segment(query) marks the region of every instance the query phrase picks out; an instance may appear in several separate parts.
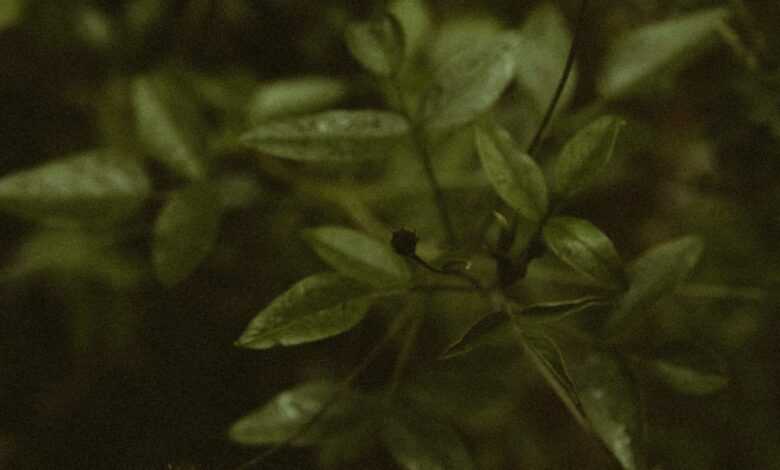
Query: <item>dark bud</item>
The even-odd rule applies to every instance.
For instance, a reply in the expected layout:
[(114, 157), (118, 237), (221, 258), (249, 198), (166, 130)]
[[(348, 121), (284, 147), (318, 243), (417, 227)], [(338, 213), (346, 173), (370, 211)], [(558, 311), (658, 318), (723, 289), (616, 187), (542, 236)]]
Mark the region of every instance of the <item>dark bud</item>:
[(416, 246), (419, 239), (414, 231), (403, 228), (393, 232), (391, 242), (392, 247), (397, 254), (404, 256), (416, 256)]

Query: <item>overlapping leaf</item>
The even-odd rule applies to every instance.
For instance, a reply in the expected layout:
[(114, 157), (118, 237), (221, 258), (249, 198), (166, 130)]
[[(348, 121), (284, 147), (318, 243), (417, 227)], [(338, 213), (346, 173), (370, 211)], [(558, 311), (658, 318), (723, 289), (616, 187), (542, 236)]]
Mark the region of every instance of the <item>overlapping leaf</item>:
[(247, 107), (247, 112), (251, 123), (256, 124), (278, 117), (300, 114), (317, 112), (334, 105), (346, 97), (348, 90), (347, 84), (341, 80), (323, 76), (306, 76), (275, 81), (258, 85), (249, 100)]
[(356, 22), (349, 25), (345, 32), (346, 43), (354, 58), (364, 67), (375, 75), (385, 77), (395, 74), (400, 68), (404, 59), (404, 33), (401, 25), (394, 16), (387, 14), (378, 20), (365, 22)]
[(458, 356), (469, 352), (479, 347), (500, 342), (510, 337), (514, 334), (512, 325), (509, 317), (504, 312), (495, 312), (485, 316), (469, 328), (464, 336), (447, 349), (442, 358), (446, 359)]
[(662, 382), (678, 392), (691, 395), (703, 395), (715, 392), (726, 386), (728, 382), (724, 366), (720, 360), (712, 354), (697, 348), (677, 346), (668, 348), (650, 360), (642, 361), (649, 372)]

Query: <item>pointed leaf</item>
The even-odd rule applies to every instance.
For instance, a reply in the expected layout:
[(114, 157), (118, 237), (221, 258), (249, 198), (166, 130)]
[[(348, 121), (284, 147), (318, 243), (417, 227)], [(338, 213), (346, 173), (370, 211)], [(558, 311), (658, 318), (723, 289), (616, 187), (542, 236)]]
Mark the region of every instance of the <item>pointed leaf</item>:
[(625, 470), (642, 470), (647, 468), (643, 448), (643, 428), (639, 406), (639, 397), (636, 385), (627, 368), (616, 354), (594, 351), (580, 362), (570, 363), (570, 370), (581, 404), (590, 427), (604, 443)]
[(387, 77), (395, 74), (401, 67), (404, 57), (404, 34), (401, 25), (393, 15), (387, 14), (377, 21), (356, 22), (349, 25), (344, 33), (347, 46), (355, 59), (370, 72), (378, 76)]
[[(334, 419), (344, 412), (343, 400), (338, 400), (337, 395), (342, 387), (334, 383), (323, 381), (316, 381), (301, 384), (278, 395), (265, 405), (253, 411), (240, 419), (231, 426), (229, 433), (231, 440), (244, 445), (259, 445), (283, 443), (294, 437), (308, 426), (312, 426), (291, 444), (308, 444), (325, 434), (336, 431), (332, 425)], [(315, 417), (316, 421), (310, 424)]]
[[(572, 38), (567, 26), (565, 17), (552, 3), (545, 3), (533, 10), (520, 31), (523, 40), (518, 50), (516, 77), (519, 87), (527, 92), (533, 101), (540, 115), (545, 111), (551, 101), (562, 75), (571, 44)], [(572, 70), (557, 109), (564, 109), (570, 101), (576, 88), (577, 75), (576, 70)]]
[(406, 57), (413, 57), (426, 43), (426, 38), (430, 32), (431, 26), (431, 14), (424, 0), (391, 0), (387, 6), (388, 12), (397, 19), (402, 28), (406, 53)]
[(706, 41), (712, 37), (730, 13), (724, 8), (713, 8), (678, 17), (665, 21), (648, 25), (630, 32), (616, 42), (608, 54), (598, 82), (598, 88), (601, 94), (608, 98), (616, 98), (629, 93), (643, 84), (646, 79), (655, 76), (667, 68), (691, 59)]
[(345, 98), (348, 92), (347, 84), (340, 80), (322, 76), (310, 76), (285, 79), (259, 85), (249, 99), (248, 112), (250, 123), (257, 124), (272, 118), (320, 111), (336, 104)]
[(315, 341), (337, 335), (349, 330), (362, 320), (376, 296), (365, 285), (335, 273), (326, 273), (310, 276), (300, 281), (274, 300), (252, 320), (236, 343), (237, 346), (253, 349), (267, 349), (277, 345), (288, 346)]
[(217, 239), (221, 213), (220, 194), (218, 188), (202, 184), (198, 184), (172, 194), (156, 220), (154, 232), (153, 257), (154, 267), (158, 278), (163, 284), (171, 286), (185, 279), (203, 260), (210, 252)]
[(697, 348), (679, 346), (667, 349), (652, 360), (642, 362), (655, 377), (673, 389), (681, 393), (692, 395), (706, 395), (717, 391), (728, 385), (728, 378), (725, 373), (725, 368), (721, 360), (712, 354)]
[(381, 439), (397, 463), (403, 468), (409, 470), (470, 470), (475, 468), (471, 457), (461, 438), (452, 427), (429, 416), (422, 416), (410, 409), (397, 409), (393, 415), (387, 417), (381, 432)]
[(206, 164), (205, 123), (193, 98), (182, 91), (182, 85), (171, 78), (159, 75), (138, 77), (134, 80), (132, 86), (132, 101), (135, 114), (138, 137), (148, 154), (182, 177), (191, 180), (203, 179), (207, 171)]
[(566, 143), (552, 168), (552, 179), (551, 184), (553, 192), (565, 199), (588, 187), (611, 159), (619, 130), (624, 124), (623, 120), (614, 116), (603, 116), (579, 131)]
[(484, 317), (469, 328), (465, 335), (456, 342), (442, 355), (442, 359), (447, 359), (462, 355), (482, 346), (498, 343), (514, 334), (513, 328), (508, 316), (502, 312), (494, 312)]
[(149, 178), (137, 161), (129, 157), (113, 155), (104, 150), (96, 150), (52, 161), (31, 169), (25, 170), (0, 178), (0, 205), (3, 209), (27, 218), (57, 225), (78, 222), (96, 225), (107, 225), (125, 219), (133, 214), (151, 193)]
[(556, 321), (590, 309), (609, 305), (609, 300), (602, 297), (594, 296), (587, 296), (579, 298), (560, 301), (535, 303), (521, 308), (513, 314), (518, 321), (530, 320), (537, 321)]
[(543, 230), (543, 239), (548, 248), (562, 261), (577, 271), (604, 285), (619, 288), (625, 284), (622, 266), (622, 262), (611, 241), (605, 234), (587, 220), (570, 217), (555, 217), (545, 223)]
[(392, 250), (390, 243), (383, 243), (365, 234), (345, 227), (331, 226), (325, 226), (304, 231), (304, 238), (321, 258), (341, 273), (356, 280), (374, 285), (378, 287), (389, 287), (407, 284), (411, 278), (411, 272), (406, 262)]
[(504, 33), (492, 40), (483, 42), (465, 50), (453, 57), (435, 72), (433, 82), (423, 96), (422, 118), (425, 126), (432, 129), (453, 127), (468, 123), (493, 106), (513, 78), (515, 69), (515, 54), (520, 39), (516, 34)]
[(534, 222), (539, 222), (546, 214), (548, 207), (547, 190), (542, 172), (533, 159), (524, 152), (505, 130), (497, 126), (490, 128), (479, 125), (476, 129), (476, 139), (477, 149), (484, 169), (490, 182), (504, 201), (524, 217)]
[(700, 238), (693, 236), (685, 236), (652, 248), (642, 255), (628, 266), (627, 271), (630, 289), (625, 293), (605, 326), (607, 331), (613, 333), (619, 330), (625, 320), (635, 312), (644, 308), (653, 303), (662, 296), (671, 292), (680, 284), (688, 278), (700, 259), (703, 251), (703, 243)]
[(399, 142), (405, 137), (409, 129), (407, 121), (399, 114), (383, 111), (359, 110), (360, 111), (335, 110), (312, 115), (272, 122), (256, 126), (241, 137), (242, 143), (253, 149), (279, 157), (295, 160), (333, 162), (353, 162), (390, 156), (390, 147)]

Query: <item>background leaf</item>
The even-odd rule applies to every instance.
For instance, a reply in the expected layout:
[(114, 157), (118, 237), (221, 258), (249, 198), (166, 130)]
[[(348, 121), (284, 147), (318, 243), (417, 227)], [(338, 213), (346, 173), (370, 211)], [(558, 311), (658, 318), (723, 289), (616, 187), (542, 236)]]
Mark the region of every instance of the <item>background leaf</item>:
[(288, 346), (315, 341), (337, 335), (350, 329), (362, 320), (375, 297), (365, 285), (335, 273), (326, 273), (309, 276), (298, 282), (274, 300), (252, 320), (236, 343), (237, 346), (253, 349), (267, 349), (277, 345)]
[(202, 183), (173, 193), (160, 213), (156, 221), (154, 231), (153, 262), (158, 279), (165, 285), (173, 285), (183, 280), (199, 265), (212, 249), (218, 236), (221, 211), (220, 194), (217, 188)]
[(23, 10), (25, 6), (25, 0), (4, 0), (0, 5), (0, 32), (7, 28), (14, 26), (19, 21), (22, 16)]
[(345, 32), (346, 43), (354, 58), (369, 71), (378, 76), (386, 77), (395, 74), (400, 68), (404, 59), (404, 39), (402, 26), (394, 16), (387, 14), (375, 21), (357, 22), (349, 24)]
[(504, 33), (489, 41), (481, 42), (474, 46), (460, 52), (435, 71), (434, 77), (423, 98), (422, 119), (426, 127), (432, 129), (453, 127), (468, 123), (490, 108), (500, 97), (514, 76), (515, 68), (515, 54), (520, 40), (517, 34)]
[(524, 217), (534, 222), (539, 222), (546, 214), (548, 206), (547, 190), (543, 174), (533, 159), (524, 152), (505, 130), (497, 126), (490, 128), (479, 125), (476, 129), (476, 139), (477, 149), (484, 169), (489, 180), (497, 192), (506, 203)]
[(249, 100), (247, 107), (247, 111), (250, 123), (257, 124), (278, 117), (317, 112), (337, 104), (348, 95), (348, 85), (344, 81), (324, 76), (303, 76), (264, 83), (257, 86)]
[(295, 160), (333, 162), (351, 162), (386, 157), (391, 154), (391, 146), (401, 141), (406, 135), (409, 129), (406, 120), (398, 114), (384, 111), (361, 110), (357, 111), (335, 110), (307, 116), (266, 123), (256, 126), (241, 137), (241, 142), (253, 149), (279, 157)]
[(393, 251), (389, 242), (383, 243), (363, 233), (345, 227), (331, 226), (325, 226), (304, 231), (304, 238), (321, 258), (341, 273), (356, 280), (374, 285), (379, 288), (407, 284), (411, 278), (411, 273), (406, 261)]
[(716, 392), (728, 384), (728, 378), (725, 373), (725, 368), (722, 362), (716, 356), (701, 349), (688, 346), (676, 346), (667, 348), (652, 359), (640, 361), (642, 365), (655, 377), (677, 392), (692, 395), (704, 395)]
[(130, 217), (149, 196), (151, 191), (149, 179), (139, 163), (130, 157), (110, 154), (108, 150), (95, 150), (49, 162), (34, 168), (7, 175), (0, 179), (0, 205), (3, 209), (27, 218), (55, 225), (79, 223), (98, 225), (109, 225)]
[(614, 116), (603, 116), (579, 131), (567, 142), (556, 159), (552, 168), (551, 186), (554, 193), (565, 199), (589, 186), (611, 159), (619, 130), (624, 124), (623, 120)]
[(478, 321), (467, 330), (465, 335), (459, 339), (442, 355), (442, 359), (447, 359), (467, 353), (481, 346), (500, 342), (514, 335), (514, 331), (509, 317), (504, 312), (495, 312), (485, 316)]
[(597, 307), (602, 307), (609, 304), (609, 300), (603, 297), (593, 296), (586, 296), (574, 299), (546, 302), (540, 302), (519, 308), (513, 315), (516, 321), (522, 322), (527, 320), (536, 321), (556, 321), (569, 316)]
[(693, 236), (685, 236), (656, 246), (646, 252), (628, 266), (627, 271), (629, 282), (629, 289), (622, 297), (616, 309), (611, 315), (606, 325), (606, 329), (613, 332), (617, 331), (624, 321), (636, 311), (642, 309), (658, 300), (662, 296), (670, 293), (681, 283), (687, 279), (697, 264), (703, 252), (703, 243), (700, 238)]
[(547, 246), (557, 257), (577, 271), (582, 273), (600, 283), (612, 287), (621, 287), (625, 283), (622, 268), (622, 262), (611, 241), (605, 234), (587, 220), (570, 217), (555, 217), (545, 223), (543, 230), (543, 238)]
[(598, 82), (598, 90), (605, 98), (617, 98), (632, 91), (644, 83), (649, 78), (655, 76), (665, 69), (694, 57), (694, 53), (723, 23), (729, 14), (725, 8), (713, 8), (674, 18), (642, 27), (627, 34), (614, 45), (608, 54)]
[(163, 75), (149, 75), (136, 78), (132, 85), (132, 101), (135, 114), (138, 137), (146, 152), (180, 176), (190, 180), (197, 180), (203, 178), (207, 172), (205, 132), (206, 125), (193, 98), (183, 91), (183, 84), (170, 77)]

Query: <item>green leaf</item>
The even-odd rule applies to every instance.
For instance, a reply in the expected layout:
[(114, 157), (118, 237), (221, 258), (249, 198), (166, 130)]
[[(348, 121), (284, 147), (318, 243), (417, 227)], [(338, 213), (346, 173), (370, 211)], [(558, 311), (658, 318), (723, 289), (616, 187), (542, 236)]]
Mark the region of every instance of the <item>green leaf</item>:
[[(243, 445), (260, 445), (285, 443), (290, 439), (296, 437), (291, 444), (306, 445), (318, 440), (329, 433), (337, 432), (332, 423), (344, 412), (345, 400), (338, 400), (337, 395), (340, 391), (340, 386), (332, 382), (322, 381), (314, 381), (301, 384), (278, 395), (265, 405), (253, 411), (233, 424), (229, 431), (230, 439)], [(298, 436), (307, 426), (312, 426), (305, 432)], [(317, 416), (316, 422), (309, 423)]]
[(584, 412), (590, 427), (604, 443), (625, 470), (642, 470), (647, 468), (643, 447), (643, 427), (639, 405), (639, 399), (637, 387), (627, 368), (615, 353), (593, 351), (580, 361), (570, 363), (570, 371)]
[(514, 76), (516, 51), (520, 40), (518, 34), (504, 33), (498, 35), (492, 40), (479, 43), (457, 54), (435, 72), (433, 81), (423, 96), (422, 117), (425, 126), (430, 129), (439, 129), (453, 127), (468, 123), (492, 107), (502, 94)]
[(429, 48), (428, 53), (433, 64), (445, 63), (452, 56), (469, 47), (473, 47), (473, 44), (487, 42), (496, 37), (501, 32), (501, 23), (494, 16), (480, 15), (475, 12), (470, 12), (470, 14), (459, 17), (445, 19), (439, 26), (434, 39)]
[(605, 327), (608, 333), (618, 332), (624, 326), (624, 322), (634, 313), (648, 306), (656, 301), (662, 296), (670, 293), (679, 285), (688, 278), (697, 264), (703, 252), (703, 243), (700, 238), (693, 236), (686, 236), (659, 245), (646, 252), (628, 266), (626, 271), (629, 281), (629, 289), (621, 298), (616, 309), (612, 313)]
[[(543, 113), (550, 104), (563, 72), (572, 40), (565, 18), (555, 6), (549, 3), (545, 3), (533, 10), (523, 25), (520, 33), (523, 39), (517, 53), (516, 79), (519, 87), (530, 96), (539, 114)], [(557, 109), (564, 109), (572, 98), (576, 87), (577, 75), (576, 70), (572, 70)]]
[(360, 110), (356, 111), (336, 110), (312, 115), (273, 122), (256, 126), (241, 137), (242, 143), (253, 149), (279, 157), (303, 161), (346, 162), (362, 161), (390, 156), (391, 146), (400, 142), (407, 135), (409, 128), (407, 121), (399, 114), (383, 111)]
[(0, 4), (0, 32), (7, 28), (14, 26), (21, 18), (25, 7), (24, 0), (3, 0)]
[(565, 199), (584, 189), (590, 185), (611, 159), (619, 130), (625, 124), (623, 120), (614, 116), (603, 116), (579, 131), (566, 143), (554, 164), (552, 170), (551, 186), (554, 193)]
[(609, 52), (598, 81), (599, 92), (606, 98), (616, 98), (632, 92), (639, 87), (649, 78), (656, 76), (664, 70), (691, 60), (706, 41), (711, 38), (729, 15), (728, 9), (720, 8), (711, 8), (661, 22), (648, 25), (630, 32), (616, 42)]
[(504, 201), (524, 217), (534, 222), (539, 222), (545, 217), (548, 207), (547, 189), (542, 171), (531, 157), (525, 153), (511, 137), (507, 131), (497, 126), (490, 128), (481, 125), (476, 128), (476, 139), (477, 149), (484, 169), (490, 182)]
[(465, 445), (459, 435), (453, 428), (431, 416), (421, 416), (417, 412), (407, 408), (402, 409), (396, 408), (391, 416), (387, 417), (381, 432), (381, 438), (390, 453), (398, 464), (403, 468), (409, 470), (469, 470), (475, 468), (471, 457)]
[(164, 284), (170, 286), (176, 284), (184, 279), (199, 265), (212, 249), (218, 236), (221, 211), (220, 194), (217, 188), (202, 183), (173, 193), (160, 213), (155, 223), (153, 249), (153, 263), (158, 279)]
[(236, 343), (237, 346), (253, 349), (266, 349), (279, 345), (289, 346), (318, 340), (334, 336), (349, 330), (363, 319), (376, 295), (365, 285), (335, 273), (325, 273), (310, 276), (300, 281), (274, 300), (253, 319)]
[(383, 243), (365, 234), (348, 228), (335, 226), (325, 226), (304, 231), (304, 238), (321, 258), (342, 274), (356, 280), (374, 285), (381, 288), (407, 284), (411, 278), (411, 272), (406, 262), (392, 250), (389, 242)]
[(525, 320), (540, 321), (556, 321), (593, 308), (609, 305), (610, 301), (602, 297), (594, 296), (586, 296), (579, 298), (561, 301), (541, 302), (526, 306), (513, 313), (515, 319), (521, 322)]
[(317, 112), (337, 104), (347, 96), (348, 92), (347, 84), (341, 80), (322, 76), (307, 76), (280, 80), (262, 84), (257, 87), (249, 100), (248, 109), (249, 120), (253, 124), (258, 124), (272, 118), (307, 113)]
[(555, 341), (541, 330), (536, 330), (524, 327), (521, 335), (524, 349), (533, 364), (576, 420), (582, 425), (586, 424), (581, 404), (575, 386), (561, 352)]
[(618, 288), (625, 285), (622, 262), (611, 241), (605, 234), (587, 220), (570, 217), (555, 217), (545, 223), (543, 230), (543, 239), (548, 248), (562, 261), (577, 271), (602, 284)]
[(206, 126), (194, 99), (182, 90), (182, 84), (170, 77), (159, 75), (137, 77), (132, 84), (132, 101), (135, 115), (138, 137), (146, 152), (180, 176), (190, 180), (202, 179), (207, 173), (205, 154), (206, 150), (205, 133)]
[(704, 395), (716, 392), (728, 384), (728, 378), (725, 373), (725, 368), (721, 360), (711, 353), (697, 348), (679, 346), (668, 348), (651, 360), (640, 361), (643, 365), (658, 379), (676, 391), (691, 395)]
[(426, 40), (431, 28), (431, 16), (428, 8), (424, 0), (392, 0), (387, 7), (389, 13), (399, 21), (403, 31), (405, 48), (407, 57), (411, 58), (426, 44)]
[(137, 161), (129, 157), (114, 155), (105, 150), (96, 150), (48, 162), (37, 167), (8, 175), (0, 179), (0, 208), (23, 217), (56, 225), (79, 223), (104, 226), (123, 220), (134, 214), (149, 196), (151, 191), (149, 178)]
[(404, 58), (404, 35), (401, 24), (393, 15), (386, 14), (380, 20), (350, 23), (345, 32), (345, 38), (347, 46), (355, 59), (370, 72), (378, 76), (387, 77), (396, 74), (402, 65)]
[(462, 355), (482, 346), (498, 343), (514, 334), (513, 328), (508, 316), (502, 312), (495, 312), (487, 315), (478, 321), (467, 330), (466, 334), (459, 339), (442, 355), (442, 359), (447, 359)]

